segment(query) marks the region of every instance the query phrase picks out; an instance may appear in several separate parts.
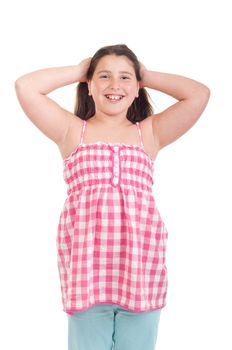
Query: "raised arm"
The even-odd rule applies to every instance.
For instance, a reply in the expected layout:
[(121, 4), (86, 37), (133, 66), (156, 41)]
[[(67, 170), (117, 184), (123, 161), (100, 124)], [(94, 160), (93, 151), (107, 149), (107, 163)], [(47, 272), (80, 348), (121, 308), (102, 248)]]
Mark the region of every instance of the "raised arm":
[(58, 88), (77, 82), (81, 82), (86, 80), (86, 73), (91, 59), (89, 58), (82, 61), (79, 65), (71, 66), (48, 68), (35, 71), (22, 76), (16, 80), (15, 84), (16, 94), (22, 108), (31, 121), (49, 138), (59, 145), (63, 143), (69, 128), (70, 122), (75, 115), (64, 109), (54, 101), (45, 95)]
[(141, 63), (141, 70), (142, 80), (140, 86), (142, 87), (146, 87), (160, 91), (173, 97), (179, 101), (160, 113), (153, 116), (152, 124), (153, 126), (153, 132), (158, 140), (160, 149), (173, 142), (189, 130), (199, 118), (207, 105), (210, 95), (210, 91), (208, 87), (197, 81), (181, 76), (173, 74), (163, 73), (147, 70)]

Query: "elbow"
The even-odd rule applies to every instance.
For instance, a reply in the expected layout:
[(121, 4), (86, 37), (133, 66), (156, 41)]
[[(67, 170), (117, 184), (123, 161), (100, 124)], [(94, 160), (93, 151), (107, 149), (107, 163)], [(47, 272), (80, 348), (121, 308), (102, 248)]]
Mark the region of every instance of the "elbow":
[(195, 100), (195, 104), (198, 101), (203, 103), (207, 103), (210, 97), (210, 89), (205, 85), (201, 83), (198, 83), (198, 86), (193, 90), (192, 90), (187, 98), (192, 100), (194, 102)]
[(19, 86), (20, 79), (17, 79), (14, 83), (15, 90), (17, 90)]
[(206, 107), (208, 103), (210, 96), (210, 90), (207, 86), (203, 85), (200, 89), (199, 94), (197, 98), (198, 102), (195, 104), (198, 105), (201, 111), (201, 114)]
[(201, 91), (201, 95), (208, 100), (210, 97), (210, 90), (206, 85), (202, 84), (201, 85), (200, 89)]
[(19, 98), (19, 97), (21, 90), (21, 80), (19, 79), (17, 79), (14, 84), (15, 92), (18, 98)]
[(205, 105), (207, 104), (210, 97), (210, 89), (205, 85), (201, 84), (197, 90), (196, 89), (195, 96), (196, 100), (198, 100), (201, 104)]
[(14, 84), (16, 92), (17, 90), (18, 92), (19, 88), (20, 90), (23, 84), (23, 79), (22, 78), (18, 78), (15, 82)]
[(208, 103), (210, 96), (211, 93), (209, 88), (208, 87), (204, 85), (203, 87), (202, 98), (204, 101), (206, 106), (207, 102)]
[(30, 81), (26, 78), (23, 76), (21, 77), (20, 77), (16, 80), (14, 84), (16, 93), (19, 94), (25, 92), (32, 91), (32, 85)]
[(210, 90), (207, 86), (204, 85), (205, 94), (208, 100), (210, 97), (211, 91)]

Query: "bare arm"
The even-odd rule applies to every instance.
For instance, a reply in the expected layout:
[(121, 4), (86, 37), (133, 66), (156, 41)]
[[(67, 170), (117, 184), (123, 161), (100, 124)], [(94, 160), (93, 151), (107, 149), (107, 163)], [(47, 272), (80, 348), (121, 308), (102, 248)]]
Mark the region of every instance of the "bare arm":
[(48, 68), (35, 71), (24, 75), (18, 78), (15, 83), (16, 94), (21, 106), (25, 113), (34, 124), (48, 137), (58, 144), (62, 144), (64, 141), (69, 128), (69, 126), (74, 115), (70, 112), (64, 109), (46, 95), (50, 92), (60, 87), (77, 82), (86, 81), (86, 73), (89, 65), (90, 59), (86, 59), (76, 66), (71, 66)]
[(142, 78), (141, 87), (146, 87), (160, 91), (169, 95), (178, 100), (177, 102), (162, 112), (155, 115), (152, 121), (153, 128), (153, 132), (158, 138), (160, 149), (171, 143), (180, 137), (192, 127), (198, 119), (204, 110), (208, 102), (210, 95), (210, 91), (208, 87), (197, 81), (179, 75), (149, 71), (142, 64), (141, 69)]

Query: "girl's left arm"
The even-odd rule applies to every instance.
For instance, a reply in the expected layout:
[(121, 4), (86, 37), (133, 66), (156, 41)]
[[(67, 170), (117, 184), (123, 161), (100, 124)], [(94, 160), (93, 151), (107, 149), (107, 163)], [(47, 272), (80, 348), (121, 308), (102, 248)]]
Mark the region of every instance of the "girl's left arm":
[(160, 113), (153, 116), (152, 120), (153, 132), (158, 139), (160, 149), (173, 142), (189, 130), (196, 122), (203, 112), (208, 102), (210, 95), (210, 91), (208, 87), (201, 83), (186, 77), (173, 74), (156, 72), (147, 70), (142, 64), (141, 67), (141, 73), (142, 79), (140, 83), (140, 87), (145, 87), (163, 92), (177, 99), (178, 101)]

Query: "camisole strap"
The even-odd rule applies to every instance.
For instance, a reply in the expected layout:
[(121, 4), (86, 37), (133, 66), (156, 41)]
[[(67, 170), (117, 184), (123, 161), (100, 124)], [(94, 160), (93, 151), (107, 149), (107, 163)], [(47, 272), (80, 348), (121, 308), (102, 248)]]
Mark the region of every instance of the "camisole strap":
[(83, 142), (83, 139), (86, 126), (86, 120), (83, 120), (82, 127), (81, 135), (80, 144), (84, 143)]
[[(138, 130), (139, 135), (141, 144), (141, 147), (144, 148), (143, 140), (142, 137), (141, 128), (139, 122), (136, 122), (136, 123)], [(80, 144), (84, 143), (83, 142), (84, 134), (86, 126), (86, 120), (83, 120), (81, 135)]]
[(139, 135), (141, 143), (141, 146), (144, 150), (144, 146), (142, 136), (140, 124), (139, 122), (136, 122), (136, 124), (138, 128)]

